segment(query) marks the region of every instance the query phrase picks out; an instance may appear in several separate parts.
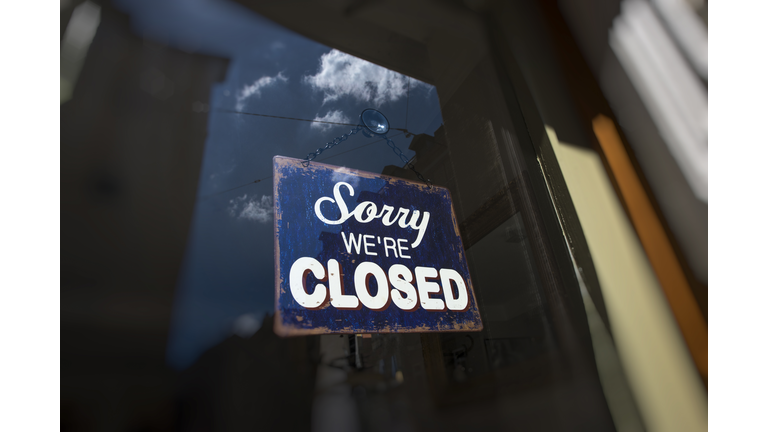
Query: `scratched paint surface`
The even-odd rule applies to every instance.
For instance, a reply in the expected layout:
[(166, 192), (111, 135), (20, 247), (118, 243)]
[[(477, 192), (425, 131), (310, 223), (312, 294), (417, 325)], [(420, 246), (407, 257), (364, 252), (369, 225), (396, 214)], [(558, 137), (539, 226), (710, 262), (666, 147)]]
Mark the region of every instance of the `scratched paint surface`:
[[(276, 295), (275, 332), (284, 336), (301, 334), (460, 331), (482, 330), (482, 326), (449, 191), (440, 187), (429, 188), (425, 185), (391, 177), (312, 162), (309, 167), (302, 166), (302, 160), (276, 156), (274, 160), (274, 180)], [(427, 311), (420, 306), (412, 311), (403, 311), (391, 301), (385, 309), (375, 311), (363, 306), (357, 310), (336, 309), (328, 299), (319, 309), (308, 309), (297, 303), (290, 291), (289, 274), (292, 264), (302, 257), (314, 257), (327, 268), (329, 258), (340, 262), (344, 294), (355, 294), (354, 271), (362, 261), (374, 262), (386, 272), (394, 264), (403, 264), (413, 272), (416, 266), (456, 270), (466, 282), (469, 300), (465, 311)], [(315, 212), (315, 203), (322, 197), (334, 198), (334, 185), (344, 181), (353, 187), (355, 193), (351, 197), (347, 188), (340, 188), (350, 213), (363, 201), (373, 202), (380, 211), (385, 204), (394, 207), (396, 213), (401, 208), (431, 213), (420, 244), (404, 253), (411, 258), (397, 256), (390, 250), (386, 252), (376, 239), (369, 251), (378, 254), (374, 256), (347, 250), (342, 236), (372, 235), (374, 239), (385, 238), (406, 239), (409, 248), (419, 235), (412, 227), (402, 228), (397, 223), (386, 227), (379, 218), (362, 224), (352, 216), (340, 225), (331, 225), (320, 220)], [(338, 220), (341, 214), (337, 205), (325, 200), (320, 208), (327, 220)], [(318, 281), (310, 272), (306, 279), (306, 286), (310, 293), (319, 282), (328, 287), (328, 280)], [(370, 285), (371, 295), (376, 295), (379, 289), (374, 281)], [(443, 291), (429, 296), (443, 299)], [(457, 287), (452, 287), (455, 297)]]

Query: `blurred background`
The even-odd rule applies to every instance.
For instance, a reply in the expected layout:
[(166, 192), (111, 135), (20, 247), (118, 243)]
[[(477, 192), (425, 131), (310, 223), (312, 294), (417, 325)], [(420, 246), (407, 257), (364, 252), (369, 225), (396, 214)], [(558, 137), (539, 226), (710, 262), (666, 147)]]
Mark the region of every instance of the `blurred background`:
[[(707, 426), (708, 346), (708, 6), (705, 0), (372, 1), (68, 0), (60, 7), (61, 429), (83, 431), (224, 430), (705, 430)], [(302, 158), (354, 127), (365, 107), (381, 110), (396, 130), (389, 135), (424, 176), (451, 191), (485, 330), (479, 333), (339, 335), (280, 338), (273, 333), (274, 281), (271, 162), (274, 155)], [(320, 162), (417, 180), (385, 142), (357, 135), (317, 158)]]

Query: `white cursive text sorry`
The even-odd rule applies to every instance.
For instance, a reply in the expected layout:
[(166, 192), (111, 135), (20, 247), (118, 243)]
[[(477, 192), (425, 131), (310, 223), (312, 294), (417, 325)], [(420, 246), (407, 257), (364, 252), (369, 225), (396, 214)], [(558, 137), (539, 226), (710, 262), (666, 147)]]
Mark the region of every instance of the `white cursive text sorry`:
[[(333, 191), (334, 198), (322, 197), (317, 200), (314, 207), (316, 216), (323, 222), (330, 225), (336, 225), (341, 224), (353, 216), (357, 222), (365, 224), (380, 218), (384, 226), (390, 226), (397, 222), (400, 228), (411, 228), (418, 231), (417, 239), (411, 244), (412, 249), (417, 247), (423, 239), (430, 217), (430, 213), (413, 210), (409, 221), (407, 219), (412, 210), (400, 207), (393, 217), (394, 207), (384, 204), (379, 214), (376, 204), (370, 201), (365, 201), (357, 205), (353, 211), (349, 212), (346, 204), (342, 197), (341, 186), (347, 187), (350, 196), (354, 196), (354, 188), (346, 182), (336, 182)], [(328, 220), (321, 211), (321, 204), (326, 201), (336, 204), (341, 214), (340, 218), (336, 220)], [(422, 217), (419, 221), (420, 213)]]

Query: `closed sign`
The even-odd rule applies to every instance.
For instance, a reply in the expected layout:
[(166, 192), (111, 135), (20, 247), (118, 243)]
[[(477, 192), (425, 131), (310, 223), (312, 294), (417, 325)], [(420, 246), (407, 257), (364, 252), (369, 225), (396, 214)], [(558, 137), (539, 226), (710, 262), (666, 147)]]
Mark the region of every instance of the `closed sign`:
[(449, 191), (443, 188), (314, 162), (304, 168), (302, 160), (276, 156), (274, 160), (274, 180), (276, 287), (275, 331), (282, 336), (309, 334), (465, 331), (480, 331), (482, 326)]

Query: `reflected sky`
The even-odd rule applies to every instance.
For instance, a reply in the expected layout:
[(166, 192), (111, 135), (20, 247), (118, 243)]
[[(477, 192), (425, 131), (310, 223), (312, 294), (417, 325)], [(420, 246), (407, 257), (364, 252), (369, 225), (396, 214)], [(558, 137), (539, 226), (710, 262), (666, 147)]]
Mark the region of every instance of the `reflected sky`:
[[(386, 115), (392, 127), (432, 135), (442, 122), (437, 95), (433, 87), (311, 41), (270, 22), (233, 3), (205, 0), (152, 2), (119, 0), (114, 4), (131, 15), (133, 30), (139, 35), (187, 51), (230, 58), (226, 80), (211, 88), (210, 107), (196, 106), (192, 109), (208, 110), (208, 132), (193, 221), (177, 290), (168, 348), (168, 363), (179, 370), (189, 366), (205, 351), (233, 333), (246, 337), (257, 329), (263, 315), (274, 311), (274, 261), (272, 211), (272, 156), (279, 155), (301, 158), (352, 128), (346, 126), (233, 113), (232, 111), (337, 123), (358, 123), (362, 110), (375, 107)], [(403, 165), (385, 142), (358, 134), (318, 157), (316, 161), (379, 173), (387, 165)], [(412, 138), (395, 129), (388, 134), (409, 158), (414, 154), (407, 148)]]

